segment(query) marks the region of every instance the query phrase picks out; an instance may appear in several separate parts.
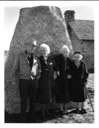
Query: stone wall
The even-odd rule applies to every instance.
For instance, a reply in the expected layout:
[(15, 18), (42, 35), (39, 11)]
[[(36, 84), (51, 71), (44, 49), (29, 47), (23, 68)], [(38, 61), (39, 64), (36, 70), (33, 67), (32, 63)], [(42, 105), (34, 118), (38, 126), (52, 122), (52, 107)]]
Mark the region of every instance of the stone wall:
[(7, 59), (8, 53), (8, 51), (6, 49), (4, 52), (4, 66), (5, 64)]
[(87, 40), (83, 40), (81, 44), (81, 50), (84, 56), (84, 61), (86, 62), (88, 69), (90, 72), (94, 71), (94, 42), (92, 39), (91, 41)]
[[(55, 7), (41, 6), (37, 6), (39, 7), (25, 8), (21, 9), (19, 19), (16, 25), (15, 30), (13, 35), (12, 40), (10, 44), (9, 52), (5, 66), (5, 110), (9, 113), (16, 113), (20, 112), (20, 99), (18, 81), (17, 77), (15, 81), (14, 82), (17, 84), (13, 84), (13, 79), (12, 81), (11, 74), (11, 70), (12, 72), (14, 62), (17, 56), (20, 52), (24, 51), (26, 46), (23, 44), (27, 41), (31, 41), (32, 37), (33, 38), (37, 40), (37, 44), (40, 45), (41, 43), (45, 43), (49, 45), (51, 48), (51, 53), (55, 54), (58, 53), (63, 44), (65, 44), (67, 45), (72, 49), (71, 43), (69, 38), (65, 23), (64, 22), (62, 16), (61, 10), (59, 8)], [(36, 54), (38, 54), (39, 53), (37, 49)]]

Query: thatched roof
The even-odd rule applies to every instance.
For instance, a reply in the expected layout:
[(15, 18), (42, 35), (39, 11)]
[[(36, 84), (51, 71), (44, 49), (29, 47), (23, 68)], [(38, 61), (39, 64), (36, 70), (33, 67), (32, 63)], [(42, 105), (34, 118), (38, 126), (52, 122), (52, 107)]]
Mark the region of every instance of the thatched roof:
[(94, 21), (90, 20), (76, 20), (72, 22), (69, 22), (69, 24), (70, 26), (78, 37), (79, 39), (84, 40), (94, 40)]

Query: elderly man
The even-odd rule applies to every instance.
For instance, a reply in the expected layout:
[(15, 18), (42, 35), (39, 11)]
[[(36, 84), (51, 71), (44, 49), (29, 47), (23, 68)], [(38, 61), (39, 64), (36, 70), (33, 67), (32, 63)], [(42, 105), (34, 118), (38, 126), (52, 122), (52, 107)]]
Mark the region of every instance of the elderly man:
[(40, 73), (40, 63), (38, 58), (33, 54), (35, 49), (36, 49), (36, 42), (37, 44), (36, 40), (33, 39), (31, 42), (25, 42), (26, 48), (26, 50), (18, 55), (15, 61), (13, 68), (12, 74), (15, 78), (17, 73), (19, 80), (19, 87), (21, 102), (21, 122), (26, 122), (27, 120), (26, 114), (27, 106), (27, 100), (29, 96), (29, 110), (30, 116), (32, 120), (33, 121), (37, 121), (37, 119), (35, 117), (35, 106), (36, 98), (38, 87), (38, 81)]

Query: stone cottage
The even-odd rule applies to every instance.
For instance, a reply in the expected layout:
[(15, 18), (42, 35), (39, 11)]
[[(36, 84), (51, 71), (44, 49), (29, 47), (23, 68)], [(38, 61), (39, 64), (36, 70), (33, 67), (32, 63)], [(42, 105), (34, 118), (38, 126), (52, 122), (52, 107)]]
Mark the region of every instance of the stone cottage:
[(65, 19), (67, 26), (67, 28), (71, 41), (74, 52), (76, 51), (80, 51), (84, 56), (84, 61), (86, 62), (89, 72), (93, 72), (94, 70), (94, 21), (90, 20), (79, 20), (75, 19), (75, 12), (71, 10), (67, 10), (64, 14)]

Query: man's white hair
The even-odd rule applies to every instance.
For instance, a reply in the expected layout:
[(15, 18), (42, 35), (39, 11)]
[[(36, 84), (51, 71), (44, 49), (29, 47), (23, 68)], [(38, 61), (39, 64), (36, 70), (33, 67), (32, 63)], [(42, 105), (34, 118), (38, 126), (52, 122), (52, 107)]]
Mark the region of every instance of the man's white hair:
[(40, 45), (40, 50), (43, 49), (45, 49), (48, 55), (50, 53), (50, 49), (49, 45), (48, 45), (44, 43)]
[(67, 45), (63, 45), (60, 51), (62, 53), (66, 48), (66, 50), (68, 53), (69, 55), (70, 51)]

